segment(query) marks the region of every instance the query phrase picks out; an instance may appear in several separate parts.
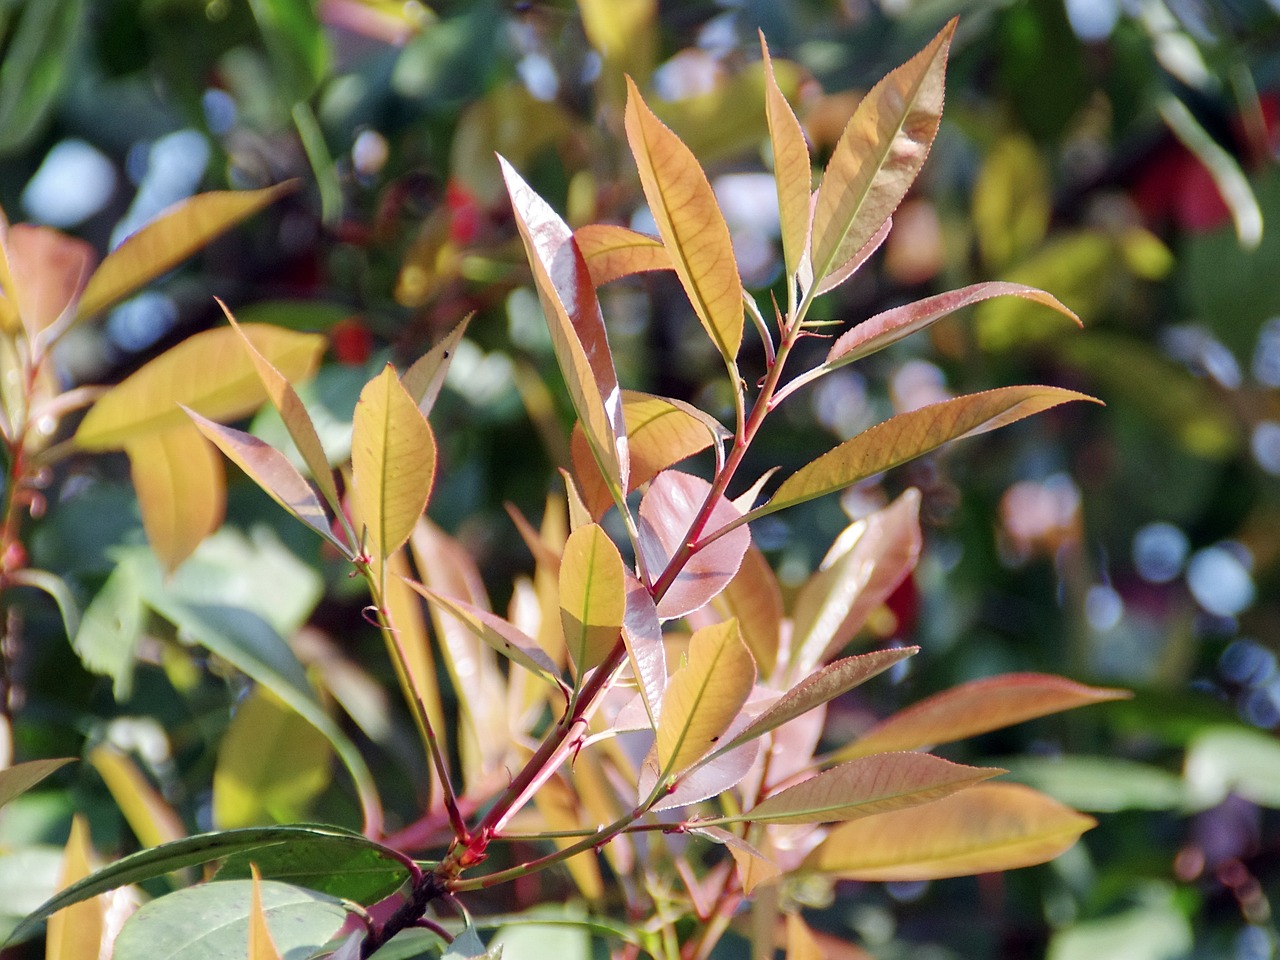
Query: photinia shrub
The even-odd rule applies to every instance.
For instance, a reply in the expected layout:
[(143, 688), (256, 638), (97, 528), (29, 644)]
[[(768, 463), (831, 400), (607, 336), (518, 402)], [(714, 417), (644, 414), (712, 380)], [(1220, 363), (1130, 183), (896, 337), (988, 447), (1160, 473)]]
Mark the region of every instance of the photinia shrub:
[[(850, 525), (789, 603), (749, 530), (753, 520), (848, 487), (943, 445), (1087, 396), (1053, 386), (1011, 386), (947, 400), (893, 416), (782, 478), (741, 476), (746, 454), (776, 408), (800, 388), (980, 300), (1014, 295), (1075, 316), (1049, 293), (1013, 283), (982, 283), (887, 310), (845, 330), (815, 367), (794, 371), (795, 345), (831, 323), (810, 317), (816, 297), (851, 277), (887, 237), (893, 215), (922, 166), (939, 126), (951, 25), (862, 99), (813, 191), (810, 150), (762, 45), (787, 297), (764, 310), (742, 285), (724, 218), (698, 161), (628, 83), (624, 128), (658, 237), (603, 223), (572, 230), (504, 159), (501, 170), (576, 419), (569, 441), (573, 460), (539, 527), (513, 515), (536, 564), (515, 586), (506, 616), (493, 610), (469, 552), (425, 517), (438, 466), (430, 415), (468, 319), (402, 374), (389, 365), (363, 386), (353, 419), (350, 459), (336, 471), (295, 385), (315, 367), (320, 338), (238, 322), (184, 341), (96, 399), (70, 443), (78, 451), (125, 450), (156, 562), (124, 554), (107, 589), (134, 591), (138, 605), (254, 682), (224, 738), (212, 791), (217, 831), (190, 836), (125, 756), (100, 746), (90, 756), (147, 849), (94, 870), (86, 827), (78, 820), (67, 848), (62, 890), (23, 921), (19, 936), (47, 918), (50, 957), (81, 960), (114, 936), (113, 957), (252, 957), (473, 957), (549, 948), (549, 923), (581, 947), (594, 935), (618, 956), (709, 957), (732, 924), (754, 938), (758, 956), (785, 941), (788, 958), (823, 955), (792, 891), (814, 879), (925, 880), (1042, 864), (1071, 846), (1093, 821), (1030, 788), (995, 780), (1004, 770), (955, 764), (924, 749), (1124, 694), (1042, 674), (1011, 674), (967, 683), (891, 715), (834, 750), (821, 750), (827, 704), (918, 652), (914, 646), (847, 655), (866, 622), (912, 571), (922, 547), (915, 490)], [(378, 626), (431, 767), (431, 792), (416, 821), (391, 832), (385, 824), (378, 779), (289, 646), (268, 626), (185, 598), (165, 580), (222, 520), (223, 479), (215, 447), (341, 556), (369, 590), (368, 619)], [(625, 389), (618, 380), (596, 288), (626, 275), (673, 270), (726, 369), (735, 415), (729, 426), (686, 402)], [(5, 336), (40, 384), (42, 349), (57, 330), (160, 271), (134, 266), (67, 296), (61, 318), (42, 325), (25, 312), (12, 232), (7, 243)], [(553, 869), (567, 872), (585, 904), (522, 916), (485, 916), (490, 890)], [(292, 797), (324, 788), (331, 753), (343, 763), (363, 815), (361, 828), (285, 822)], [(207, 878), (146, 902), (115, 933), (101, 894), (200, 866)], [(228, 425), (268, 399), (296, 448), (287, 453)], [(85, 664), (127, 691), (132, 651), (79, 642)], [(39, 761), (0, 772), (0, 803), (52, 772), (61, 761)], [(766, 369), (754, 387), (738, 371), (748, 320)], [(13, 411), (44, 401), (33, 392), (9, 412), (9, 448), (39, 461)], [(14, 565), (9, 582), (50, 585), (50, 576)], [(689, 472), (683, 461), (710, 450), (710, 475)], [(477, 929), (504, 927), (487, 946)], [(247, 194), (238, 212), (271, 198)], [(21, 544), (13, 521), (5, 544)]]

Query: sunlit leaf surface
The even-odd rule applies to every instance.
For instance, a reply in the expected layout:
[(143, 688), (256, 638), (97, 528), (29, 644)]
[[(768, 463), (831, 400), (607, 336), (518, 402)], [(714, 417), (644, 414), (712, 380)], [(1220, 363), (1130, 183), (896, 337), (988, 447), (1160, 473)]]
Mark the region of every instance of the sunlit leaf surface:
[(585, 261), (593, 283), (597, 287), (631, 274), (674, 268), (674, 264), (661, 239), (614, 224), (588, 224), (574, 231), (574, 238)]
[(193, 425), (187, 423), (162, 431), (138, 435), (128, 441), (126, 449), (130, 462), (131, 474), (148, 540), (165, 569), (172, 572), (193, 552), (203, 539), (217, 529), (224, 516), (225, 494), (224, 470), (218, 454)]
[(617, 644), (625, 613), (624, 565), (616, 547), (600, 526), (592, 524), (573, 531), (566, 542), (559, 572), (560, 615), (565, 642), (580, 674), (600, 663)]
[(810, 215), (810, 194), (812, 175), (808, 147), (798, 120), (778, 85), (765, 39), (761, 32), (760, 39), (766, 78), (766, 109), (777, 189), (785, 267), (788, 277), (796, 274), (806, 245)]

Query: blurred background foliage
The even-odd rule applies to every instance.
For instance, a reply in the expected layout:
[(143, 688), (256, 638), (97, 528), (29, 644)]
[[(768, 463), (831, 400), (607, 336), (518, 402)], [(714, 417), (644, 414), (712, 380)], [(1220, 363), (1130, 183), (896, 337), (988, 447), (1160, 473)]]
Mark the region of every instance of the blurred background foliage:
[[(989, 302), (801, 392), (755, 451), (756, 467), (796, 466), (887, 415), (947, 396), (1015, 382), (1048, 382), (1097, 394), (1108, 406), (1074, 405), (927, 458), (876, 482), (752, 528), (786, 584), (799, 583), (847, 522), (910, 484), (923, 489), (927, 548), (917, 573), (877, 618), (867, 644), (918, 642), (925, 649), (891, 684), (873, 684), (833, 712), (831, 739), (926, 693), (1000, 670), (1046, 670), (1135, 689), (1135, 700), (1032, 723), (949, 752), (957, 760), (1006, 762), (1017, 777), (1101, 817), (1101, 825), (1057, 863), (1012, 874), (924, 884), (856, 885), (812, 891), (812, 924), (884, 958), (1273, 958), (1278, 948), (1272, 904), (1280, 894), (1280, 479), (1280, 7), (1272, 0), (611, 0), (423, 3), (407, 0), (0, 0), (0, 202), (10, 219), (57, 226), (103, 252), (163, 208), (199, 190), (300, 180), (297, 192), (61, 346), (65, 384), (113, 382), (176, 340), (218, 322), (215, 294), (241, 318), (327, 333), (331, 351), (305, 394), (332, 457), (343, 457), (358, 388), (387, 358), (410, 363), (470, 311), (477, 311), (434, 416), (442, 463), (430, 515), (474, 551), (499, 606), (530, 562), (503, 504), (537, 519), (567, 457), (565, 399), (492, 156), (503, 152), (572, 222), (650, 223), (620, 134), (624, 70), (707, 166), (731, 226), (743, 276), (764, 300), (781, 275), (773, 188), (767, 175), (758, 27), (818, 154), (824, 158), (867, 85), (909, 56), (958, 11), (945, 116), (933, 154), (873, 266), (821, 301), (815, 315), (852, 323), (896, 303), (978, 280), (1010, 279), (1049, 289), (1082, 316), (1084, 332), (1017, 298)], [(260, 809), (219, 812), (207, 785), (245, 731), (226, 719), (243, 681), (150, 625), (125, 688), (83, 671), (47, 597), (9, 593), (23, 627), (14, 670), (16, 757), (94, 754), (0, 813), (0, 928), (36, 905), (51, 886), (72, 808), (88, 811), (98, 848), (126, 852), (144, 841), (145, 810), (124, 821), (108, 788), (123, 753), (191, 829), (264, 820), (352, 820), (354, 805), (310, 729), (280, 734), (299, 744), (295, 789), (259, 794)], [(184, 597), (255, 609), (282, 632), (352, 718), (396, 818), (412, 820), (425, 768), (347, 571), (246, 482), (232, 482), (228, 521), (169, 586)], [(27, 540), (33, 565), (59, 573), (107, 627), (137, 612), (140, 527), (123, 459), (68, 460)], [(601, 294), (623, 385), (730, 409), (717, 358), (669, 275), (610, 285)], [(269, 718), (278, 707), (260, 696), (235, 714)], [(263, 413), (252, 429), (276, 440), (284, 427)]]

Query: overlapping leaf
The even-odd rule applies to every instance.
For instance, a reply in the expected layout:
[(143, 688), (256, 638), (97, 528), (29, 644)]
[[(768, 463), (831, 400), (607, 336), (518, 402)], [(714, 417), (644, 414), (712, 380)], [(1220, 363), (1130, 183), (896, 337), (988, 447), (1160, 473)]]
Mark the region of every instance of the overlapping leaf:
[(281, 956), (273, 940), (268, 926), (263, 908), (260, 876), (256, 867), (252, 869), (252, 889), (249, 922), (249, 934), (247, 960), (281, 960)]
[(352, 458), (353, 482), (357, 511), (368, 532), (373, 553), (380, 561), (395, 552), (406, 541), (426, 506), (433, 485), (436, 458), (435, 443), (430, 427), (417, 405), (401, 384), (392, 367), (388, 366), (362, 390), (353, 421)]
[(636, 578), (627, 573), (625, 591), (625, 611), (622, 632), (633, 674), (652, 727), (656, 730), (661, 713), (662, 702), (668, 683), (665, 648), (657, 609), (649, 592)]
[(565, 642), (580, 675), (601, 662), (617, 644), (625, 616), (625, 568), (615, 545), (598, 525), (590, 524), (573, 532), (566, 542), (559, 572), (560, 613)]
[(222, 464), (216, 453), (195, 427), (188, 422), (163, 431), (140, 434), (128, 440), (126, 450), (130, 461), (131, 475), (148, 541), (166, 570), (174, 571), (222, 521), (225, 505), (225, 482)]
[(593, 454), (617, 501), (621, 501), (627, 486), (629, 465), (622, 399), (602, 317), (590, 274), (569, 228), (550, 206), (525, 183), (510, 165), (500, 158), (507, 187), (548, 325), (557, 359)]
[(429, 416), (441, 389), (458, 344), (463, 339), (474, 312), (466, 316), (441, 340), (407, 370), (400, 381), (416, 403), (424, 416)]
[[(136, 438), (185, 423), (187, 417), (179, 407), (180, 403), (211, 419), (224, 421), (244, 416), (258, 407), (267, 398), (259, 377), (236, 332), (227, 326), (195, 334), (151, 361), (102, 396), (85, 417), (75, 435), (75, 443), (82, 449), (99, 451), (121, 448)], [(243, 324), (240, 328), (258, 352), (292, 383), (306, 378), (315, 368), (326, 345), (323, 337), (260, 324)]]
[(130, 758), (112, 746), (104, 744), (91, 749), (88, 759), (102, 778), (116, 803), (138, 840), (145, 846), (154, 846), (185, 837), (187, 832), (179, 816), (150, 783)]
[(692, 152), (650, 111), (633, 83), (629, 81), (625, 121), (627, 137), (640, 174), (642, 188), (676, 272), (699, 319), (731, 370), (736, 369), (736, 357), (743, 337), (744, 315), (742, 285), (734, 254), (730, 234), (711, 187)]
[(15, 308), (28, 335), (33, 337), (53, 324), (68, 306), (72, 306), (83, 288), (96, 261), (96, 255), (90, 244), (49, 227), (18, 224), (10, 228), (4, 243), (10, 275), (9, 283), (4, 286), (12, 304)]
[(588, 224), (574, 231), (574, 238), (587, 266), (593, 284), (598, 287), (623, 277), (643, 272), (674, 269), (674, 264), (661, 239), (614, 224)]
[(900, 414), (850, 439), (787, 478), (768, 503), (746, 515), (751, 519), (830, 493), (914, 459), (952, 440), (973, 436), (1004, 426), (1066, 402), (1079, 400), (1098, 402), (1092, 397), (1062, 388), (1030, 385), (1006, 387), (959, 397)]
[(788, 277), (797, 273), (806, 246), (810, 216), (810, 191), (812, 176), (808, 147), (800, 124), (777, 83), (767, 45), (761, 31), (760, 40), (766, 79), (766, 112), (769, 128), (780, 216), (780, 225), (785, 267)]
[(924, 50), (876, 84), (860, 103), (833, 152), (820, 185), (813, 220), (811, 255), (815, 282), (819, 282), (863, 247), (898, 206), (923, 164), (938, 129), (943, 105), (946, 56), (957, 21), (952, 20)]
[(930, 804), (841, 824), (805, 859), (804, 867), (841, 878), (874, 881), (904, 881), (934, 879), (1006, 870), (1047, 862), (1067, 849), (1096, 822), (1023, 785), (981, 783)]
[(1128, 698), (1130, 693), (1118, 689), (1091, 687), (1057, 676), (1032, 673), (1014, 673), (971, 681), (927, 698), (883, 720), (837, 754), (844, 759), (888, 751), (910, 750), (959, 740), (1046, 715), (1090, 704)]

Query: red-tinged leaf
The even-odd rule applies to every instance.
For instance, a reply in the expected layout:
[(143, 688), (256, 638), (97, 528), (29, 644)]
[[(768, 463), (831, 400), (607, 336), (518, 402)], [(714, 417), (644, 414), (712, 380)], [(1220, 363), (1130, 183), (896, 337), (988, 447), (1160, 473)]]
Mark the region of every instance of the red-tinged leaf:
[(35, 760), (19, 763), (0, 771), (0, 808), (31, 788), (64, 765), (73, 762), (73, 758)]
[[(649, 809), (654, 812), (686, 806), (720, 795), (743, 781), (756, 765), (760, 746), (758, 742), (746, 742), (726, 751), (719, 751), (702, 759), (677, 777)], [(643, 802), (654, 790), (660, 774), (656, 743), (643, 762), (638, 779), (638, 802)], [(750, 694), (747, 702), (716, 742), (722, 742), (732, 739), (749, 723), (757, 708)]]
[(224, 232), (293, 189), (294, 184), (287, 183), (259, 190), (230, 192), (220, 191), (196, 195), (173, 206), (128, 237), (105, 258), (89, 280), (77, 308), (77, 317), (83, 319), (102, 311), (151, 280), (163, 274)]
[(904, 647), (849, 657), (832, 663), (806, 678), (785, 694), (720, 749), (731, 749), (741, 743), (761, 736), (851, 690), (917, 652), (920, 647)]
[(410, 581), (410, 586), (430, 602), (457, 619), (475, 636), (491, 648), (525, 669), (557, 686), (562, 683), (556, 666), (531, 638), (502, 618), (467, 602), (440, 593)]
[(769, 129), (779, 206), (781, 235), (786, 273), (790, 277), (797, 273), (806, 246), (810, 220), (810, 194), (812, 175), (809, 151), (801, 126), (777, 82), (765, 38), (761, 31), (760, 40), (766, 81), (766, 113)]
[(335, 512), (341, 510), (341, 505), (329, 462), (310, 416), (300, 398), (288, 380), (255, 346), (223, 303), (218, 301), (229, 322), (240, 338), (244, 348), (251, 360), (270, 401), (277, 411), (325, 500)]
[(628, 573), (626, 577), (625, 612), (622, 633), (628, 656), (651, 727), (656, 731), (660, 717), (663, 697), (668, 683), (665, 648), (657, 609), (650, 594), (642, 584)]
[(464, 336), (474, 312), (467, 315), (440, 341), (426, 354), (413, 364), (402, 377), (402, 384), (418, 406), (424, 416), (429, 416), (441, 389), (458, 344)]
[(820, 185), (813, 220), (811, 251), (814, 280), (819, 283), (834, 270), (854, 256), (894, 212), (921, 168), (938, 129), (943, 105), (946, 56), (957, 21), (952, 20), (924, 50), (876, 84), (860, 103), (832, 154)]
[(565, 487), (570, 532), (576, 530), (593, 522), (594, 518), (583, 497), (572, 474), (561, 467), (560, 471)]
[(600, 470), (608, 482), (615, 502), (622, 501), (627, 488), (629, 461), (622, 399), (603, 320), (590, 274), (568, 226), (536, 192), (500, 157), (504, 178), (546, 318), (556, 356), (574, 406)]
[(1120, 689), (1091, 687), (1057, 676), (1032, 673), (1014, 673), (972, 681), (931, 696), (883, 720), (837, 754), (842, 759), (890, 751), (910, 750), (960, 740), (1050, 714), (1092, 704), (1131, 697), (1130, 692)]
[(907, 304), (881, 313), (859, 324), (841, 336), (833, 345), (823, 367), (834, 369), (878, 351), (965, 307), (1000, 296), (1014, 296), (1041, 303), (1080, 323), (1076, 315), (1053, 296), (1039, 289), (1021, 284), (1005, 282), (988, 282), (969, 286)]
[(274, 942), (267, 924), (262, 902), (261, 879), (257, 866), (251, 864), (252, 884), (248, 939), (247, 960), (281, 960), (281, 956)]
[(560, 613), (565, 642), (580, 676), (604, 660), (618, 641), (625, 614), (625, 568), (615, 545), (598, 525), (592, 524), (575, 531), (568, 537), (561, 560), (559, 574)]
[(777, 578), (764, 555), (753, 545), (749, 545), (738, 571), (722, 593), (715, 597), (712, 602), (716, 611), (726, 618), (733, 617), (738, 620), (744, 641), (765, 676), (771, 676), (777, 664), (780, 638), (780, 626), (784, 612), (781, 590)]
[(840, 878), (873, 881), (916, 881), (995, 872), (1048, 862), (1073, 845), (1082, 833), (1095, 825), (1095, 821), (1030, 788), (1015, 784), (979, 784), (927, 805), (842, 824), (804, 860), (804, 867)]
[(1045, 386), (1012, 386), (958, 397), (898, 415), (854, 437), (797, 471), (785, 480), (768, 503), (747, 515), (749, 520), (830, 493), (919, 457), (950, 441), (981, 434), (1067, 402), (1081, 400), (1098, 403), (1096, 399), (1067, 389)]
[(816, 573), (801, 587), (793, 614), (793, 668), (798, 673), (807, 673), (845, 647), (863, 626), (868, 616), (886, 600), (916, 566), (923, 543), (918, 518), (921, 494), (912, 487), (890, 505), (852, 524), (841, 534)]
[(92, 245), (48, 227), (18, 224), (9, 229), (5, 244), (13, 291), (10, 296), (28, 336), (33, 337), (56, 321), (81, 292), (96, 261), (96, 255)]
[[(195, 334), (151, 361), (102, 396), (85, 417), (73, 438), (80, 449), (99, 451), (122, 448), (135, 438), (181, 425), (190, 426), (179, 403), (211, 419), (221, 421), (239, 418), (253, 412), (267, 397), (257, 373), (236, 332), (227, 326)], [(260, 324), (242, 324), (240, 329), (258, 351), (291, 383), (306, 378), (314, 370), (324, 350), (324, 337)]]
[(643, 191), (677, 274), (694, 310), (731, 371), (736, 370), (735, 360), (742, 341), (745, 316), (741, 280), (734, 255), (730, 234), (709, 182), (691, 151), (647, 108), (633, 82), (629, 81), (625, 120), (627, 137), (638, 167)]
[(818, 283), (814, 292), (815, 296), (828, 292), (843, 283), (859, 270), (883, 244), (891, 232), (893, 223), (892, 218), (888, 218), (872, 236), (851, 258), (835, 268)]
[[(60, 910), (49, 918), (46, 937), (46, 960), (98, 960), (105, 928), (105, 905), (102, 897), (91, 897)], [(93, 855), (88, 826), (84, 818), (78, 813), (73, 819), (69, 838), (65, 847), (59, 878), (59, 889), (65, 889), (93, 873)]]
[(734, 859), (743, 888), (743, 892), (750, 895), (756, 886), (763, 882), (767, 882), (781, 875), (780, 867), (744, 839), (720, 827), (712, 826), (690, 826), (687, 832), (726, 846)]
[(657, 732), (656, 749), (659, 769), (665, 777), (681, 774), (713, 749), (745, 704), (756, 680), (756, 667), (741, 637), (736, 621), (732, 620), (695, 631), (690, 641), (687, 663), (672, 675), (664, 698)]
[(362, 390), (354, 415), (352, 446), (353, 485), (358, 514), (366, 525), (374, 555), (381, 560), (393, 553), (406, 541), (426, 506), (433, 483), (436, 459), (434, 439), (429, 425), (416, 404), (401, 384), (390, 364)]
[(592, 283), (597, 287), (629, 275), (644, 272), (674, 269), (674, 264), (661, 239), (614, 224), (591, 224), (579, 228), (574, 233), (574, 237), (590, 272)]
[[(663, 571), (690, 532), (690, 527), (710, 492), (710, 484), (698, 477), (669, 470), (661, 473), (654, 479), (641, 502), (639, 512), (640, 547), (646, 567), (655, 578)], [(666, 593), (658, 602), (658, 613), (664, 620), (680, 617), (702, 607), (724, 589), (737, 573), (750, 542), (746, 527), (740, 526), (697, 552), (683, 567)], [(727, 499), (721, 498), (712, 511), (704, 534), (741, 518), (742, 514)]]
[(315, 492), (285, 455), (251, 434), (221, 425), (189, 410), (188, 415), (200, 432), (289, 513), (336, 546), (343, 553), (351, 557), (351, 548), (333, 536), (328, 516)]
[(851, 820), (915, 806), (936, 800), (1008, 771), (997, 768), (978, 768), (957, 764), (924, 753), (886, 753), (860, 759), (831, 768), (767, 798), (748, 811), (728, 818), (717, 818), (716, 822), (749, 821), (755, 823), (820, 823)]
[(147, 539), (167, 573), (175, 570), (222, 521), (225, 504), (225, 480), (221, 461), (215, 451), (192, 424), (186, 423), (162, 432), (145, 434), (130, 440), (126, 449)]

